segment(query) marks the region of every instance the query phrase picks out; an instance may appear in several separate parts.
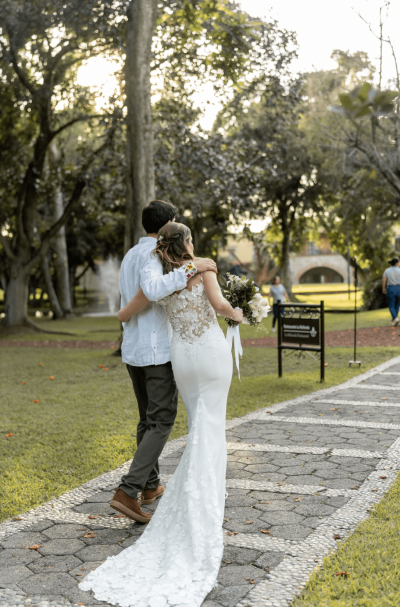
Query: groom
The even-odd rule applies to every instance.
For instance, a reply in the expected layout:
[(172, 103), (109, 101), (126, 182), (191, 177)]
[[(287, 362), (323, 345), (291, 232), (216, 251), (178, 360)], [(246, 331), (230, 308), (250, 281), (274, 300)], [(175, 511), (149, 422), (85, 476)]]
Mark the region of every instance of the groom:
[(122, 346), (122, 359), (126, 364), (137, 400), (139, 412), (139, 421), (137, 429), (137, 449), (128, 473), (123, 476), (110, 505), (133, 520), (147, 524), (152, 516), (142, 510), (141, 505), (152, 503), (163, 495), (164, 489), (160, 484), (158, 460), (171, 432), (177, 412), (178, 393), (171, 366), (166, 314), (163, 307), (154, 302), (185, 288), (188, 280), (198, 272), (217, 271), (215, 261), (197, 258), (164, 276), (160, 261), (151, 255), (156, 245), (158, 231), (167, 223), (175, 220), (177, 210), (171, 203), (156, 200), (151, 202), (143, 209), (142, 224), (147, 236), (140, 239), (139, 243), (127, 252), (122, 262), (120, 276), (121, 307), (125, 306), (134, 296), (140, 287), (151, 303), (143, 310), (124, 324), (124, 334)]

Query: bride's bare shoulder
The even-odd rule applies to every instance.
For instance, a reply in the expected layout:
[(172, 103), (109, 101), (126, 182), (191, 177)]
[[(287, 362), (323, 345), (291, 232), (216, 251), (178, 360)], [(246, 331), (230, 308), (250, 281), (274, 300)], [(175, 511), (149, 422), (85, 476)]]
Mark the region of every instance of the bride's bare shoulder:
[(187, 284), (187, 288), (189, 291), (195, 286), (201, 282), (201, 275), (197, 274), (189, 280)]
[(218, 282), (217, 275), (215, 272), (211, 271), (207, 271), (202, 274), (203, 281), (204, 281), (211, 284), (213, 282)]

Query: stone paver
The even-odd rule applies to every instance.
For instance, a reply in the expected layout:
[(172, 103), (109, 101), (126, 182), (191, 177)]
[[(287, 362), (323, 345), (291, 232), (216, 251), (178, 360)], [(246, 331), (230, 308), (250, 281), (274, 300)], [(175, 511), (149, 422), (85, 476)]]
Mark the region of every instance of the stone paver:
[(58, 555), (62, 556), (65, 555), (74, 554), (82, 550), (85, 546), (84, 542), (77, 539), (57, 539), (48, 541), (41, 546), (38, 550), (43, 556), (52, 555)]
[(21, 533), (10, 536), (0, 541), (0, 546), (5, 549), (12, 548), (26, 548), (35, 545), (44, 544), (48, 539), (47, 537), (38, 533), (21, 532)]
[(0, 572), (7, 567), (10, 567), (23, 565), (27, 565), (31, 564), (34, 560), (40, 559), (40, 554), (36, 550), (18, 549), (9, 549), (0, 551)]
[(0, 572), (0, 587), (7, 587), (10, 585), (16, 584), (21, 581), (32, 576), (32, 572), (26, 567), (22, 565), (17, 566), (7, 566), (3, 568)]
[[(344, 539), (383, 496), (394, 480), (400, 467), (400, 357), (342, 385), (281, 404), (227, 422), (228, 459), (227, 478), (228, 495), (224, 519), (225, 548), (217, 585), (204, 602), (203, 607), (287, 607), (325, 555), (338, 546), (332, 535), (339, 533)], [(109, 507), (109, 500), (129, 463), (19, 517), (21, 521), (8, 521), (0, 525), (0, 607), (38, 605), (99, 605), (91, 593), (79, 591), (78, 582), (107, 558), (134, 544), (144, 531), (146, 526), (135, 524)], [(184, 449), (185, 436), (167, 444), (161, 462), (161, 472), (165, 482), (177, 467)], [(158, 507), (156, 503), (146, 508), (151, 513)]]
[(55, 539), (76, 539), (80, 538), (89, 531), (89, 528), (81, 525), (73, 524), (59, 524), (47, 529), (42, 533), (52, 540)]
[(30, 578), (19, 584), (19, 587), (26, 592), (32, 595), (41, 594), (62, 594), (64, 590), (72, 587), (77, 583), (68, 574), (59, 572), (60, 573), (40, 573), (35, 575), (31, 575)]
[(27, 567), (34, 573), (65, 573), (71, 571), (72, 569), (82, 565), (82, 561), (73, 555), (67, 555), (63, 556), (46, 556), (37, 561), (30, 563)]
[(78, 582), (82, 581), (87, 574), (95, 569), (102, 564), (102, 560), (98, 562), (89, 562), (81, 563), (73, 569), (69, 569), (68, 572), (72, 578), (77, 580)]
[(84, 549), (77, 553), (78, 558), (85, 562), (103, 561), (110, 556), (114, 556), (123, 550), (119, 545), (97, 545), (84, 548)]

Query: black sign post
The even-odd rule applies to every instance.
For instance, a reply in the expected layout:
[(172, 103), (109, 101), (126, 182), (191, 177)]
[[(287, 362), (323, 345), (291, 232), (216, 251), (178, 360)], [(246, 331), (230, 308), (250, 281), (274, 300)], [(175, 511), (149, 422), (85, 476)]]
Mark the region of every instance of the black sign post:
[(361, 366), (361, 361), (357, 360), (357, 298), (358, 278), (357, 273), (358, 275), (358, 270), (357, 257), (354, 257), (354, 316), (354, 353), (353, 360), (349, 362), (349, 367), (351, 368), (353, 364), (356, 365)]
[(304, 357), (306, 353), (315, 359), (320, 361), (320, 378), (322, 383), (325, 378), (325, 354), (324, 331), (324, 302), (322, 301), (318, 304), (303, 304), (281, 303), (278, 300), (278, 367), (279, 377), (282, 377), (283, 368), (282, 363), (282, 357), (286, 350), (292, 351), (288, 355), (297, 352), (294, 356)]

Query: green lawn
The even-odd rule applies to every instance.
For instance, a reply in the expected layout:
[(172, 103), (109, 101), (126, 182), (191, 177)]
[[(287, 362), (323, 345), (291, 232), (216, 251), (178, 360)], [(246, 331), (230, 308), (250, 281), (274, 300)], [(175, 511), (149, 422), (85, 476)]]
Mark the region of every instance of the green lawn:
[(51, 320), (43, 318), (33, 318), (34, 322), (42, 329), (53, 332), (52, 334), (32, 331), (14, 334), (0, 333), (0, 339), (25, 340), (91, 340), (95, 341), (110, 340), (117, 340), (121, 333), (121, 325), (116, 317), (89, 317), (77, 316), (68, 320)]
[[(338, 551), (331, 556), (324, 559), (322, 567), (312, 574), (309, 582), (299, 598), (294, 603), (292, 607), (398, 607), (400, 603), (399, 573), (400, 565), (399, 547), (400, 535), (400, 478), (398, 478), (383, 500), (373, 508), (368, 519), (361, 523), (347, 541), (340, 545)], [(348, 576), (337, 576), (337, 572), (346, 572)]]
[[(297, 293), (295, 294), (297, 299), (300, 303), (316, 304), (320, 304), (321, 300), (323, 300), (326, 309), (334, 310), (338, 309), (342, 310), (347, 309), (354, 309), (354, 291), (351, 295), (351, 299), (349, 299), (347, 293), (341, 292), (342, 293), (328, 294), (316, 294), (314, 295)], [(360, 308), (363, 304), (363, 295), (360, 291), (357, 295), (357, 308)]]
[[(293, 285), (292, 290), (294, 293), (311, 292), (334, 291), (339, 291), (347, 294), (348, 288), (348, 283), (313, 283), (311, 284), (303, 284)], [(355, 289), (354, 288), (353, 283), (351, 286), (351, 290)], [(363, 291), (359, 286), (359, 292)]]
[[(326, 309), (354, 309), (354, 287), (352, 284), (350, 299), (348, 295), (348, 286), (345, 282), (336, 284), (332, 283), (324, 284), (308, 284), (294, 285), (292, 290), (298, 301), (302, 303), (319, 304), (322, 299)], [(357, 308), (363, 305), (363, 291), (360, 287), (357, 291)], [(336, 293), (330, 293), (330, 291), (336, 291)]]
[[(34, 319), (38, 326), (55, 333), (54, 334), (31, 332), (12, 334), (0, 334), (0, 339), (23, 340), (91, 340), (95, 341), (104, 340), (117, 340), (121, 333), (120, 324), (117, 318), (107, 317), (77, 317), (70, 320), (60, 320)], [(358, 328), (385, 326), (390, 325), (390, 316), (387, 309), (359, 312), (357, 318)], [(325, 313), (325, 331), (352, 329), (354, 324), (354, 314), (335, 314)], [(272, 320), (272, 313), (263, 323), (264, 329), (252, 327), (248, 325), (241, 325), (240, 330), (242, 338), (256, 338), (275, 335), (271, 332)], [(226, 324), (223, 318), (219, 317), (220, 326), (226, 331)], [(62, 333), (71, 333), (71, 335), (66, 335)]]
[[(135, 449), (134, 432), (138, 417), (130, 380), (122, 362), (108, 350), (16, 348), (0, 348), (0, 361), (2, 370), (0, 424), (0, 499), (1, 521), (22, 512), (115, 467), (131, 458)], [(238, 381), (235, 372), (228, 403), (228, 418), (236, 417), (257, 409), (325, 387), (339, 383), (361, 371), (348, 369), (348, 348), (328, 348), (327, 355), (326, 383), (322, 386), (318, 380), (318, 363), (309, 358), (300, 361), (292, 357), (284, 361), (284, 378), (277, 379), (277, 358), (275, 349), (246, 348), (241, 363), (242, 382)], [(360, 348), (359, 353), (363, 363), (361, 372), (398, 354), (398, 348)], [(171, 438), (175, 438), (187, 432), (185, 408), (180, 402), (178, 417)]]
[[(390, 315), (387, 309), (361, 312), (357, 313), (357, 324), (358, 328), (369, 328), (390, 325)], [(325, 313), (325, 331), (341, 331), (354, 328), (354, 313), (344, 314)], [(276, 336), (276, 333), (271, 333), (272, 319), (272, 313), (263, 322), (264, 330), (246, 325), (240, 325), (240, 333), (242, 338), (254, 338)], [(219, 318), (220, 325), (225, 331), (226, 325), (222, 318)]]
[[(348, 287), (347, 283), (326, 283), (322, 284), (308, 284), (294, 285), (291, 290), (299, 303), (319, 304), (322, 299), (327, 309), (354, 309), (354, 286), (351, 287), (351, 298), (348, 297)], [(363, 305), (363, 289), (358, 287), (357, 294), (357, 308)], [(269, 293), (269, 285), (265, 285), (262, 290), (264, 294)], [(329, 293), (333, 291), (337, 293)]]

